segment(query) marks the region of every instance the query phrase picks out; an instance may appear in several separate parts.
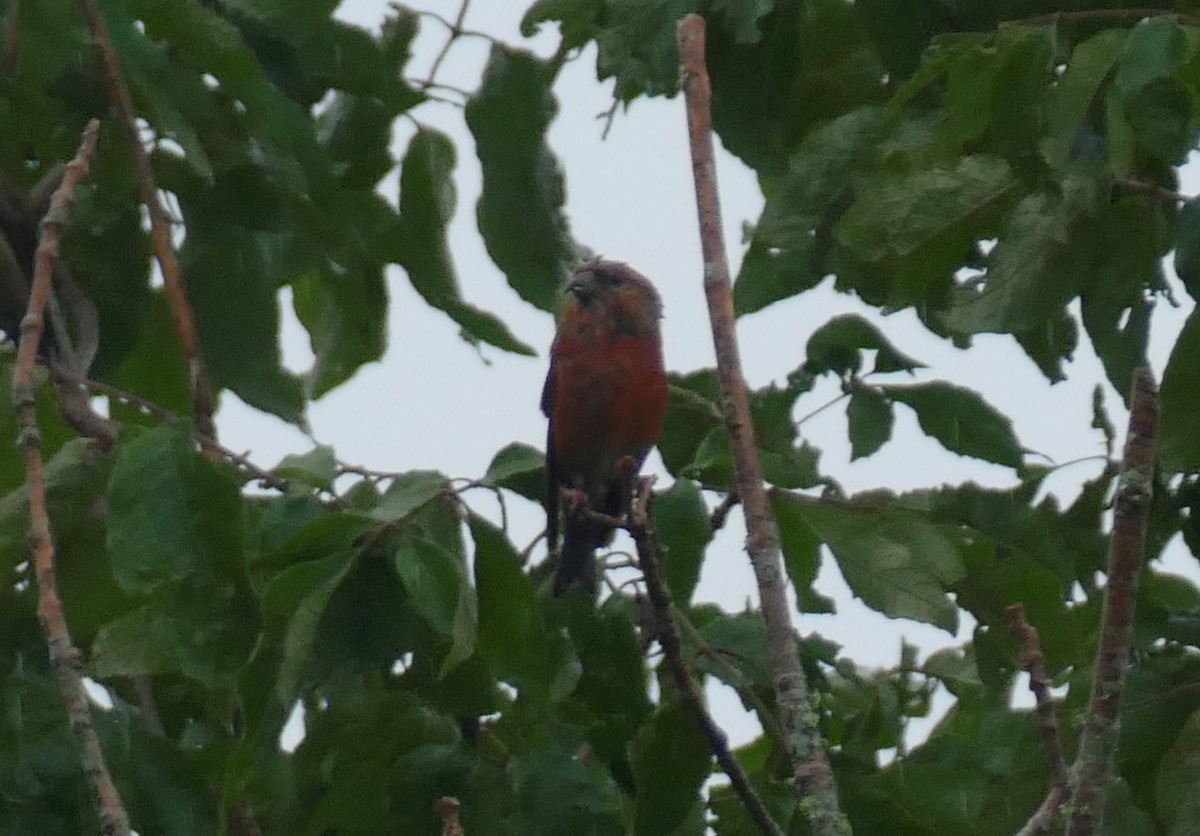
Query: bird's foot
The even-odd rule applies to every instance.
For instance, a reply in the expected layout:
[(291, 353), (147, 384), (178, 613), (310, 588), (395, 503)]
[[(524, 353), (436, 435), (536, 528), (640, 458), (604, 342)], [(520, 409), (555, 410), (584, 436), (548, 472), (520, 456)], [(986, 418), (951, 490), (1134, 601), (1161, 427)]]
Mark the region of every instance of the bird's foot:
[(577, 513), (588, 506), (588, 500), (586, 492), (577, 488), (564, 488), (560, 488), (560, 495), (562, 499), (571, 513)]

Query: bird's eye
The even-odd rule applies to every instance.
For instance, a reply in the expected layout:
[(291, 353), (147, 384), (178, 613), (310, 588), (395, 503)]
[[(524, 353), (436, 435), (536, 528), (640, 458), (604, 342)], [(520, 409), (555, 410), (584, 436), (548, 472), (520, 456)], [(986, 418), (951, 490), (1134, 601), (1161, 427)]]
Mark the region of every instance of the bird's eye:
[(623, 283), (623, 277), (616, 273), (610, 272), (601, 272), (594, 275), (601, 281), (601, 283), (609, 287), (617, 287)]

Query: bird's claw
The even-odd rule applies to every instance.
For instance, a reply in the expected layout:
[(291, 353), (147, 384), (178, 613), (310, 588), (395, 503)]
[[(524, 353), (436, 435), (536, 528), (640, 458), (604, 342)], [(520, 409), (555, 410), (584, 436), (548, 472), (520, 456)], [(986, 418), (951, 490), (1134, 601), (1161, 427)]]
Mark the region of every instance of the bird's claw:
[(560, 489), (560, 496), (565, 502), (569, 510), (573, 512), (577, 512), (588, 505), (588, 501), (586, 492), (577, 488), (567, 488), (565, 487)]

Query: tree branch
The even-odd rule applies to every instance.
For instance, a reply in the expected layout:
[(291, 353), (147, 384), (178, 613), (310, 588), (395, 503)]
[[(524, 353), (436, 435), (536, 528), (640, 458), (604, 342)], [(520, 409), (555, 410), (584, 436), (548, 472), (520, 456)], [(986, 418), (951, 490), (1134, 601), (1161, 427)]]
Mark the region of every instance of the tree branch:
[[(214, 403), (195, 327), (194, 315), (188, 297), (185, 281), (172, 243), (168, 219), (159, 197), (149, 157), (138, 134), (137, 118), (115, 49), (95, 0), (79, 0), (116, 116), (123, 130), (130, 154), (141, 199), (148, 212), (155, 255), (163, 276), (164, 287), (171, 311), (173, 324), (187, 368), (194, 421), (198, 432), (204, 439), (217, 439), (213, 417)], [(214, 456), (216, 452), (205, 446), (205, 455)]]
[(450, 796), (438, 798), (433, 806), (442, 823), (442, 836), (465, 836), (465, 831), (458, 816), (461, 805), (458, 799)]
[[(58, 363), (48, 362), (51, 373), (59, 383), (81, 387), (90, 391), (127, 404), (155, 416), (168, 425), (178, 424), (183, 418), (174, 412), (136, 394), (106, 383), (77, 375)], [(246, 454), (238, 453), (222, 445), (213, 438), (205, 436), (195, 427), (192, 436), (205, 450), (243, 469), (263, 485), (282, 491), (288, 490), (288, 482), (271, 472), (263, 469), (250, 460)]]
[(47, 642), (50, 665), (55, 670), (66, 705), (69, 725), (79, 745), (83, 768), (92, 790), (103, 833), (107, 836), (128, 836), (131, 828), (121, 799), (110, 774), (92, 720), (88, 698), (84, 688), (82, 657), (71, 639), (57, 585), (55, 550), (48, 513), (45, 478), (37, 420), (33, 376), (37, 350), (45, 327), (44, 312), (49, 297), (53, 269), (75, 187), (87, 175), (97, 142), (99, 123), (93, 119), (85, 129), (79, 149), (52, 198), (49, 210), (42, 221), (27, 312), (21, 324), (21, 337), (12, 382), (12, 395), (18, 420), (17, 442), (25, 463), (31, 530), (30, 539), (39, 594), (38, 615)]
[(801, 667), (792, 625), (777, 529), (764, 486), (736, 338), (728, 263), (723, 241), (712, 138), (709, 80), (705, 63), (705, 24), (700, 15), (685, 16), (677, 28), (677, 44), (683, 67), (683, 89), (685, 96), (704, 264), (704, 283), (715, 345), (725, 421), (735, 462), (737, 490), (742, 502), (748, 534), (747, 546), (758, 584), (768, 646), (768, 655), (785, 735), (785, 744), (794, 772), (796, 787), (814, 833), (820, 836), (850, 833), (850, 824), (839, 808), (836, 787)]
[(1007, 607), (1005, 611), (1010, 632), (1020, 645), (1022, 668), (1029, 674), (1029, 689), (1034, 694), (1039, 725), (1051, 770), (1052, 786), (1065, 788), (1069, 779), (1066, 761), (1060, 737), (1050, 683), (1043, 664), (1044, 659), (1037, 630), (1026, 621), (1024, 607), (1018, 603)]
[(1071, 813), (1067, 829), (1068, 836), (1090, 836), (1101, 831), (1107, 789), (1118, 738), (1122, 688), (1129, 659), (1139, 571), (1143, 563), (1148, 511), (1154, 487), (1153, 471), (1158, 429), (1158, 397), (1152, 373), (1146, 366), (1134, 370), (1131, 394), (1129, 427), (1115, 496), (1113, 529), (1110, 536), (1105, 601), (1090, 698), (1071, 787)]
[(420, 88), (423, 93), (435, 84), (437, 73), (453, 45), (461, 36), (468, 35), (489, 38), (482, 33), (466, 31), (463, 26), (470, 4), (471, 0), (461, 0), (461, 4), (453, 24), (435, 13), (425, 13), (429, 16), (437, 20), (449, 28), (449, 36), (434, 60), (429, 72), (427, 80)]
[(1069, 796), (1069, 786), (1053, 786), (1042, 803), (1016, 836), (1037, 836), (1050, 829), (1063, 804)]
[(783, 832), (771, 817), (729, 748), (727, 737), (708, 711), (696, 683), (683, 660), (681, 634), (673, 616), (671, 595), (662, 573), (659, 545), (643, 500), (639, 502), (631, 513), (627, 528), (635, 542), (639, 561), (644, 577), (648, 597), (653, 607), (657, 637), (683, 703), (696, 720), (714, 755), (728, 777), (735, 792), (760, 832), (768, 836), (783, 836)]
[(1178, 14), (1172, 10), (1157, 8), (1111, 8), (1109, 9), (1095, 9), (1047, 14), (1026, 18), (1023, 22), (1028, 25), (1057, 25), (1061, 23), (1077, 23), (1108, 20), (1116, 20), (1139, 21), (1145, 18), (1168, 16), (1175, 16), (1182, 25), (1200, 25), (1200, 18)]
[(2, 66), (4, 73), (15, 74), (19, 66), (20, 50), (20, 0), (11, 0), (4, 18), (3, 33), (3, 59)]

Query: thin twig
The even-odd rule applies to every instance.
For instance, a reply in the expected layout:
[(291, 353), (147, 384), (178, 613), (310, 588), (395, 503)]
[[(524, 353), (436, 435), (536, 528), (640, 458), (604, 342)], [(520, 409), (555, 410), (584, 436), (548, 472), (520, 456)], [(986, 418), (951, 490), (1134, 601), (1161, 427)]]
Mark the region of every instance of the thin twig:
[(1164, 187), (1152, 182), (1133, 179), (1118, 180), (1115, 185), (1128, 191), (1147, 195), (1165, 202), (1188, 202), (1194, 199), (1187, 195)]
[(1114, 519), (1109, 545), (1105, 601), (1089, 704), (1083, 727), (1071, 790), (1071, 813), (1067, 829), (1068, 836), (1090, 836), (1101, 831), (1104, 807), (1118, 738), (1122, 688), (1129, 660), (1139, 572), (1143, 563), (1148, 512), (1154, 488), (1153, 471), (1158, 429), (1158, 397), (1152, 372), (1146, 366), (1134, 370), (1131, 394), (1129, 426), (1114, 503)]
[[(184, 420), (182, 416), (136, 394), (107, 383), (79, 376), (57, 363), (46, 361), (50, 371), (59, 382), (83, 387), (90, 391), (124, 403), (152, 415), (169, 425), (174, 425)], [(288, 490), (289, 485), (287, 481), (257, 465), (248, 458), (247, 454), (238, 453), (222, 445), (214, 438), (205, 436), (195, 427), (192, 434), (197, 443), (211, 454), (224, 459), (243, 469), (262, 485), (282, 491)]]
[[(137, 118), (118, 58), (96, 0), (79, 0), (95, 51), (102, 68), (105, 84), (127, 141), (141, 199), (148, 212), (155, 255), (163, 276), (164, 287), (171, 311), (173, 324), (188, 372), (193, 418), (198, 432), (204, 439), (217, 439), (217, 433), (213, 417), (214, 403), (195, 327), (195, 321), (182, 271), (172, 244), (170, 226), (158, 194), (149, 157), (138, 134)], [(215, 456), (216, 451), (205, 447), (205, 454)]]
[(1172, 10), (1157, 8), (1132, 8), (1130, 9), (1096, 9), (1038, 15), (1027, 18), (1022, 22), (1029, 25), (1051, 25), (1056, 26), (1061, 23), (1077, 23), (1107, 20), (1124, 20), (1139, 21), (1145, 18), (1168, 16), (1175, 16), (1180, 24), (1193, 26), (1200, 25), (1200, 18), (1178, 14)]
[(1050, 790), (1043, 802), (1022, 828), (1015, 836), (1037, 836), (1049, 830), (1053, 825), (1063, 804), (1069, 795), (1069, 787), (1063, 786), (1054, 786)]
[(673, 605), (672, 612), (675, 623), (679, 626), (681, 636), (685, 636), (694, 645), (697, 652), (705, 656), (711, 664), (721, 669), (721, 678), (734, 689), (742, 700), (752, 706), (757, 713), (766, 733), (781, 745), (784, 739), (784, 733), (775, 714), (754, 689), (753, 685), (742, 671), (722, 657), (725, 655), (738, 656), (730, 651), (710, 645), (691, 621)]
[(1027, 622), (1023, 605), (1018, 603), (1007, 607), (1005, 611), (1010, 632), (1019, 644), (1021, 656), (1021, 666), (1029, 676), (1029, 689), (1034, 694), (1040, 729), (1051, 770), (1052, 787), (1065, 788), (1069, 780), (1068, 768), (1059, 734), (1059, 729), (1049, 680), (1043, 663), (1044, 659), (1037, 630)]
[(509, 522), (506, 499), (501, 488), (495, 485), (487, 483), (477, 479), (466, 479), (461, 477), (451, 481), (462, 481), (466, 483), (454, 490), (457, 495), (473, 489), (482, 489), (492, 492), (496, 499), (499, 507), (501, 519), (501, 530), (507, 534)]
[(704, 262), (704, 283), (716, 352), (725, 421), (734, 457), (737, 487), (746, 520), (748, 549), (758, 585), (768, 647), (768, 656), (785, 736), (785, 747), (794, 770), (795, 786), (813, 832), (819, 836), (850, 833), (850, 824), (839, 808), (836, 786), (818, 726), (818, 716), (811, 703), (796, 646), (781, 557), (778, 532), (764, 486), (736, 338), (728, 263), (723, 240), (712, 138), (709, 80), (705, 63), (705, 24), (703, 18), (693, 14), (683, 18), (677, 29), (677, 43), (683, 67), (683, 80)]
[(48, 213), (42, 221), (27, 312), (21, 324), (21, 337), (12, 382), (12, 395), (18, 419), (17, 442), (24, 458), (31, 528), (30, 538), (39, 595), (38, 615), (48, 646), (49, 660), (56, 673), (66, 706), (68, 723), (79, 745), (84, 772), (91, 786), (102, 831), (107, 836), (128, 836), (130, 827), (125, 809), (108, 769), (93, 723), (83, 680), (82, 656), (71, 639), (58, 590), (54, 547), (47, 507), (45, 478), (37, 420), (33, 378), (36, 354), (45, 327), (44, 312), (50, 293), (52, 272), (75, 187), (87, 174), (98, 136), (99, 123), (92, 119), (84, 132), (81, 146), (52, 198)]
[(715, 533), (723, 528), (726, 523), (729, 514), (732, 510), (740, 501), (737, 491), (735, 489), (729, 491), (717, 506), (713, 510), (710, 514), (709, 519), (709, 528), (711, 533)]
[(696, 683), (684, 662), (679, 628), (672, 616), (673, 608), (670, 591), (664, 579), (660, 558), (660, 548), (646, 509), (647, 490), (631, 513), (627, 528), (635, 542), (648, 596), (653, 608), (658, 640), (684, 706), (692, 714), (718, 762), (728, 777), (736, 794), (760, 832), (769, 836), (783, 836), (783, 831), (774, 821), (751, 785), (747, 776), (730, 750), (727, 737), (708, 711)]
[(480, 33), (469, 32), (463, 29), (463, 25), (471, 0), (462, 0), (457, 16), (452, 24), (434, 13), (430, 15), (449, 27), (449, 36), (434, 60), (429, 72), (427, 83), (420, 89), (424, 92), (435, 83), (437, 74), (453, 45), (460, 37), (468, 34), (489, 37)]
[(850, 395), (849, 391), (842, 393), (820, 406), (816, 408), (796, 421), (796, 426), (799, 427), (816, 416), (839, 403)]
[(457, 798), (447, 796), (438, 799), (434, 804), (434, 808), (442, 823), (442, 836), (465, 836), (465, 831), (458, 816), (461, 805)]
[(142, 715), (143, 722), (148, 732), (153, 736), (159, 738), (165, 738), (165, 730), (158, 709), (150, 677), (144, 674), (132, 677), (134, 689)]
[(4, 21), (4, 38), (3, 69), (5, 73), (11, 74), (15, 73), (19, 65), (20, 47), (20, 0), (10, 0)]

